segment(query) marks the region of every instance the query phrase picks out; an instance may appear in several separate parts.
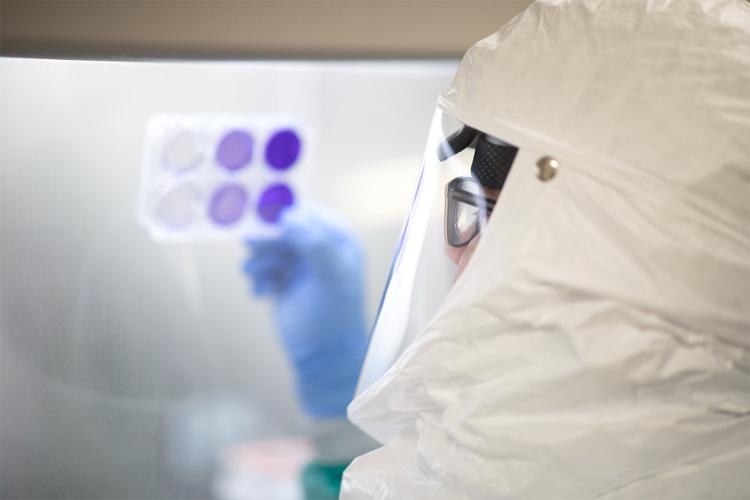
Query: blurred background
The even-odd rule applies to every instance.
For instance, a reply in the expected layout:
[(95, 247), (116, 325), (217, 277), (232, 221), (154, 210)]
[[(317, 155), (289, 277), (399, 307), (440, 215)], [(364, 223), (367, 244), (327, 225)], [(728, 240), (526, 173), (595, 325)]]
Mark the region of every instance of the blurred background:
[[(252, 298), (240, 269), (246, 252), (241, 242), (158, 244), (135, 221), (145, 122), (155, 112), (287, 113), (312, 126), (317, 141), (306, 188), (311, 197), (343, 214), (365, 248), (368, 320), (373, 319), (417, 178), (419, 162), (438, 93), (449, 84), (463, 50), (523, 9), (528, 2), (437, 1), (349, 2), (321, 1), (1, 1), (0, 6), (0, 137), (0, 495), (3, 499), (204, 498), (251, 498), (244, 492), (264, 481), (283, 485), (310, 455), (305, 420), (295, 399), (291, 377), (275, 335), (268, 304)], [(297, 498), (292, 483), (282, 498)]]

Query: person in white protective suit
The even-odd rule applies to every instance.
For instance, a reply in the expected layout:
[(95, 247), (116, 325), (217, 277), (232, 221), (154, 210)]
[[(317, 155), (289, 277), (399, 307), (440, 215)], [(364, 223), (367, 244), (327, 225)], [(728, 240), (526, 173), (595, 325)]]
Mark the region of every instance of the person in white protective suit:
[(540, 0), (467, 52), (449, 89), (439, 98), (418, 188), (369, 345), (357, 395), (348, 410), (349, 419), (384, 446), (356, 459), (345, 471), (341, 499), (357, 499), (743, 499), (750, 498), (750, 8), (747, 0)]

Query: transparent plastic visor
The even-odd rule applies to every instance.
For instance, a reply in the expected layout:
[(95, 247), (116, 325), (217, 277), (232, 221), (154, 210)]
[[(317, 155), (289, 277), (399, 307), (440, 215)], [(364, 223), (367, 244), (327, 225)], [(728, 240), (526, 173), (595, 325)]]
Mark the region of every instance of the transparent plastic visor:
[(361, 392), (384, 374), (434, 317), (470, 258), (490, 215), (516, 152), (516, 148), (461, 123), (438, 109), (431, 125), (416, 194), (397, 249), (387, 285), (373, 329), (357, 392)]

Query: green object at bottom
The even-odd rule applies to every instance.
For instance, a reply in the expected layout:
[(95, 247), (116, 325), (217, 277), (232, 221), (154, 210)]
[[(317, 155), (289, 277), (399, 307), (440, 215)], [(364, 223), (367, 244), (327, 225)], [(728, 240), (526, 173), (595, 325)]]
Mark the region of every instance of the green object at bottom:
[(305, 500), (338, 500), (343, 473), (349, 463), (329, 464), (317, 462), (312, 462), (305, 467), (302, 476), (302, 482), (305, 495)]

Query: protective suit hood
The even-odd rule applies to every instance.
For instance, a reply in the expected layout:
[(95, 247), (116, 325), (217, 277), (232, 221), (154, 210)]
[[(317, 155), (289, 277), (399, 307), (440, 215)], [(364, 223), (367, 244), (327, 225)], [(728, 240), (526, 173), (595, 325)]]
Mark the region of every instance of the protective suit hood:
[[(349, 406), (350, 419), (385, 446), (354, 461), (345, 474), (342, 498), (455, 499), (625, 499), (748, 498), (750, 487), (750, 222), (750, 4), (744, 0), (632, 0), (624, 1), (542, 1), (535, 4), (467, 52), (451, 87), (439, 98), (439, 108), (464, 123), (515, 145), (519, 150), (502, 193), (473, 258), (433, 318), (386, 373), (360, 394)], [(559, 166), (555, 176), (540, 179), (540, 165), (553, 157)]]

